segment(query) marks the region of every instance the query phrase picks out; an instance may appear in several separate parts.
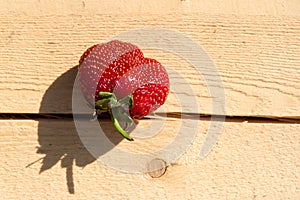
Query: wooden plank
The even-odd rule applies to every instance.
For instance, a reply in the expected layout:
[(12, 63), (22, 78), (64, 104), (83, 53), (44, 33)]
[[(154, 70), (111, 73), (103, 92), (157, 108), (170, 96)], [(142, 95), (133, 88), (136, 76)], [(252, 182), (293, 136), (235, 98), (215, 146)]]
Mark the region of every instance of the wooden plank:
[(82, 13), (100, 13), (105, 14), (126, 13), (138, 13), (157, 14), (174, 12), (177, 13), (192, 13), (219, 14), (255, 15), (299, 15), (300, 7), (298, 0), (255, 0), (251, 1), (247, 0), (226, 0), (228, 1), (217, 0), (212, 2), (203, 0), (166, 0), (162, 1), (156, 0), (151, 1), (141, 0), (137, 2), (133, 0), (117, 0), (113, 2), (106, 0), (90, 1), (92, 0), (66, 0), (62, 1), (48, 0), (39, 1), (31, 0), (25, 0), (16, 2), (7, 0), (2, 2), (2, 5), (0, 9), (0, 13), (6, 14), (15, 13), (30, 13), (31, 15), (42, 14), (59, 14)]
[[(299, 92), (300, 66), (300, 21), (298, 16), (287, 16), (217, 15), (173, 13), (163, 15), (139, 14), (134, 13), (104, 14), (96, 13), (49, 15), (33, 15), (26, 13), (0, 15), (0, 45), (1, 49), (0, 70), (0, 112), (31, 113), (43, 112), (50, 113), (71, 113), (70, 94), (76, 71), (71, 69), (77, 65), (79, 57), (87, 47), (130, 29), (145, 27), (145, 23), (152, 27), (162, 27), (178, 31), (186, 35), (202, 46), (217, 66), (222, 79), (226, 96), (226, 111), (228, 115), (261, 115), (284, 116), (298, 116), (300, 109), (300, 96)], [(171, 69), (175, 70), (181, 74), (191, 86), (200, 105), (200, 113), (212, 113), (212, 98), (203, 77), (200, 79), (192, 65), (177, 55), (160, 50), (144, 49), (146, 56), (156, 58)], [(170, 97), (167, 103), (174, 111), (180, 111), (180, 106), (175, 102), (174, 97)], [(187, 84), (175, 80), (176, 86), (184, 88)]]
[[(178, 160), (168, 167), (166, 172), (161, 178), (152, 178), (145, 174), (133, 174), (120, 172), (112, 169), (95, 160), (86, 150), (80, 141), (72, 121), (56, 120), (43, 120), (39, 121), (21, 120), (0, 120), (0, 157), (2, 161), (0, 165), (0, 191), (2, 198), (7, 199), (81, 199), (85, 198), (122, 199), (253, 199), (298, 199), (300, 195), (300, 173), (299, 169), (300, 149), (299, 124), (276, 124), (226, 123), (219, 142), (206, 159), (200, 160), (198, 156), (201, 146), (206, 134), (209, 123), (203, 121), (199, 124), (198, 132), (190, 149)], [(148, 140), (132, 142), (122, 141), (116, 146), (131, 151), (135, 149), (140, 152), (152, 151), (163, 146), (165, 141), (170, 141), (177, 126), (178, 121), (167, 121), (165, 129), (171, 129)], [(103, 122), (104, 127), (110, 132), (109, 122)], [(118, 139), (113, 130), (110, 137)], [(142, 124), (147, 122), (147, 120), (142, 120)]]

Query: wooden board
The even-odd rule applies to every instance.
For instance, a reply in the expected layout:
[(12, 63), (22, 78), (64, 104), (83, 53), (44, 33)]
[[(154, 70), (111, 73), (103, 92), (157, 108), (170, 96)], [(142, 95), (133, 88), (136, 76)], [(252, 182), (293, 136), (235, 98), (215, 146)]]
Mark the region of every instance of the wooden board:
[[(48, 113), (71, 113), (70, 95), (72, 91), (73, 81), (77, 71), (72, 69), (78, 64), (78, 60), (83, 51), (92, 44), (97, 43), (131, 29), (146, 27), (161, 27), (177, 31), (186, 35), (202, 46), (217, 67), (222, 80), (226, 96), (226, 115), (257, 115), (280, 116), (298, 116), (300, 109), (299, 81), (300, 77), (300, 29), (299, 16), (295, 15), (267, 15), (261, 16), (255, 15), (234, 15), (220, 14), (212, 15), (192, 12), (188, 14), (178, 9), (166, 14), (144, 14), (134, 12), (105, 14), (100, 13), (61, 13), (52, 9), (51, 14), (43, 13), (29, 13), (25, 4), (24, 11), (16, 8), (16, 13), (8, 13), (0, 15), (0, 57), (0, 112), (31, 113), (43, 112)], [(199, 76), (193, 67), (181, 57), (161, 50), (143, 49), (146, 56), (156, 58), (165, 65), (181, 74), (191, 86), (194, 91), (192, 97), (197, 99), (201, 113), (212, 113), (212, 96), (203, 77)], [(180, 105), (174, 103), (174, 98), (170, 97), (168, 103), (174, 111), (180, 111)], [(182, 88), (186, 87), (186, 83), (182, 83), (174, 78), (174, 85)], [(210, 71), (205, 72), (208, 76)]]
[[(219, 199), (300, 199), (300, 139), (299, 134), (300, 92), (300, 4), (298, 0), (230, 0), (226, 1), (184, 0), (155, 0), (151, 1), (117, 0), (79, 1), (32, 0), (14, 1), (2, 0), (0, 10), (0, 194), (0, 199)], [(147, 139), (139, 139), (137, 134), (133, 143), (123, 139), (112, 126), (111, 122), (106, 119), (101, 119), (101, 125), (106, 135), (116, 147), (105, 146), (98, 156), (93, 156), (83, 144), (76, 129), (72, 117), (72, 91), (77, 71), (78, 59), (86, 48), (127, 31), (146, 27), (151, 28), (162, 28), (183, 34), (201, 46), (215, 64), (223, 84), (226, 100), (226, 115), (229, 116), (224, 124), (221, 136), (211, 153), (203, 159), (198, 158), (211, 124), (209, 117), (212, 114), (224, 114), (221, 110), (213, 110), (212, 105), (214, 97), (210, 91), (205, 76), (214, 81), (218, 77), (208, 68), (203, 67), (201, 76), (192, 64), (183, 57), (158, 47), (152, 48), (141, 47), (146, 57), (155, 58), (168, 68), (172, 83), (172, 91), (157, 120), (168, 119), (161, 127), (159, 134)], [(105, 156), (118, 161), (118, 156), (109, 156), (116, 149), (138, 154), (149, 153), (163, 148), (174, 139), (181, 125), (190, 122), (199, 122), (192, 126), (197, 133), (189, 149), (179, 158), (158, 172), (133, 174), (113, 169), (110, 164), (96, 160)], [(194, 101), (197, 108), (180, 120), (178, 116), (183, 113), (182, 107)], [(153, 165), (164, 165), (164, 161), (158, 159), (154, 164), (134, 162), (146, 168)], [(150, 118), (140, 120), (139, 128), (150, 126)], [(171, 36), (164, 40), (178, 45), (178, 37)], [(144, 41), (157, 40), (154, 35), (146, 35)], [(98, 141), (95, 136), (85, 137), (92, 141)], [(192, 92), (187, 92), (187, 85), (191, 86)], [(198, 119), (199, 113), (205, 114), (203, 118)], [(47, 118), (48, 114), (54, 114), (51, 119)], [(183, 102), (179, 96), (188, 98)], [(127, 40), (137, 39), (134, 35)], [(182, 52), (190, 54), (190, 49)]]
[[(161, 178), (152, 178), (146, 174), (133, 174), (120, 172), (104, 166), (89, 154), (80, 141), (72, 121), (48, 120), (33, 121), (29, 120), (1, 120), (0, 125), (0, 178), (0, 194), (3, 199), (61, 199), (101, 198), (106, 199), (240, 199), (297, 199), (300, 195), (300, 173), (299, 169), (300, 159), (300, 149), (299, 124), (264, 124), (242, 123), (226, 123), (219, 141), (211, 153), (201, 161), (198, 156), (201, 146), (206, 134), (210, 122), (200, 122), (197, 134), (191, 147), (181, 158), (168, 167), (166, 172)], [(139, 148), (141, 144), (144, 148), (137, 150), (141, 152), (152, 151), (163, 147), (151, 142), (159, 138), (173, 139), (173, 135), (160, 134), (145, 142), (139, 140), (135, 143), (120, 140), (117, 148), (132, 149), (132, 144)], [(111, 129), (108, 120), (102, 124), (108, 132), (113, 131), (109, 137), (117, 141), (118, 135)], [(176, 121), (169, 121), (165, 127), (176, 128)]]
[(18, 13), (29, 13), (30, 15), (53, 14), (86, 13), (90, 13), (94, 14), (99, 13), (105, 14), (126, 13), (135, 13), (158, 14), (174, 12), (185, 13), (205, 13), (210, 15), (221, 14), (252, 15), (273, 15), (277, 16), (286, 15), (299, 15), (300, 6), (298, 0), (256, 0), (252, 1), (246, 0), (229, 0), (225, 1), (219, 0), (212, 1), (200, 0), (166, 0), (162, 1), (158, 0), (146, 1), (148, 0), (139, 0), (138, 2), (134, 0), (115, 0), (113, 4), (110, 0), (99, 0), (95, 1), (89, 0), (78, 1), (70, 0), (58, 1), (52, 0), (34, 1), (36, 0), (10, 1), (7, 0), (2, 2), (0, 12), (5, 14)]

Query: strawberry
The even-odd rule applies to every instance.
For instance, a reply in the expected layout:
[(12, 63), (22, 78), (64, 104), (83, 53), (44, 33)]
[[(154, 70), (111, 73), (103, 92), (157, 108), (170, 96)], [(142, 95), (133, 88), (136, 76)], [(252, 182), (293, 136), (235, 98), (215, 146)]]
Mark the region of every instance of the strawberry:
[(136, 46), (129, 43), (122, 42), (118, 41), (112, 41), (107, 43), (94, 45), (86, 50), (80, 59), (79, 64), (79, 79), (82, 90), (84, 95), (89, 102), (90, 103), (94, 104), (93, 100), (100, 100), (99, 92), (111, 92), (115, 85), (116, 80), (122, 76), (128, 71), (138, 65), (139, 61), (144, 58), (143, 54), (140, 49)]
[[(149, 58), (145, 58), (141, 50), (135, 45), (128, 43), (115, 40), (106, 43), (94, 45), (86, 50), (80, 59), (78, 72), (81, 89), (85, 97), (90, 104), (94, 105), (98, 112), (109, 112), (113, 122), (118, 131), (128, 140), (133, 140), (122, 128), (119, 123), (120, 119), (131, 123), (135, 120), (140, 119), (154, 111), (166, 101), (169, 91), (169, 80), (168, 75), (165, 69), (158, 61)], [(129, 112), (125, 111), (129, 108)]]

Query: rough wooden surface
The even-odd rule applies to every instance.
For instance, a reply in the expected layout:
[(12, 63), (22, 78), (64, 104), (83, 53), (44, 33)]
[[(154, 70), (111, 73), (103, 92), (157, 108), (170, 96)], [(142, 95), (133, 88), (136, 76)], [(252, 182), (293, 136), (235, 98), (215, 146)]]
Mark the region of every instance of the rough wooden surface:
[(113, 4), (110, 0), (96, 0), (98, 1), (88, 0), (77, 1), (69, 0), (60, 1), (52, 0), (42, 0), (38, 1), (34, 0), (12, 1), (5, 0), (0, 9), (0, 13), (30, 13), (31, 15), (40, 14), (51, 14), (86, 13), (90, 13), (94, 14), (99, 13), (107, 14), (126, 13), (134, 13), (157, 14), (174, 12), (190, 14), (191, 13), (206, 13), (211, 15), (218, 14), (254, 15), (273, 15), (277, 16), (286, 15), (299, 15), (300, 6), (298, 0), (257, 0), (253, 1), (247, 0), (229, 0), (225, 1), (221, 0), (210, 1), (202, 0), (163, 0), (165, 1), (155, 0), (150, 1), (144, 0), (139, 0), (138, 2), (134, 0), (115, 0)]
[[(117, 0), (80, 1), (30, 0), (16, 1), (0, 0), (0, 118), (5, 113), (20, 113), (33, 113), (33, 117), (39, 113), (52, 113), (59, 114), (72, 112), (71, 99), (73, 84), (79, 57), (86, 48), (130, 29), (149, 27), (170, 29), (184, 34), (202, 46), (217, 67), (223, 82), (226, 98), (226, 114), (233, 116), (266, 116), (273, 118), (284, 116), (295, 119), (288, 121), (271, 121), (255, 118), (247, 123), (247, 118), (233, 117), (225, 122), (221, 137), (213, 151), (201, 161), (198, 156), (210, 124), (208, 118), (201, 120), (197, 130), (197, 135), (191, 147), (181, 158), (170, 165), (164, 175), (158, 178), (153, 178), (147, 174), (130, 174), (114, 170), (97, 161), (85, 148), (80, 140), (72, 119), (0, 120), (0, 199), (176, 199), (300, 199), (300, 139), (299, 134), (300, 92), (300, 0), (230, 0), (226, 1), (184, 0), (155, 0), (151, 1)], [(198, 76), (192, 65), (178, 55), (157, 49), (144, 49), (145, 55), (157, 59), (169, 68), (178, 71), (195, 92), (190, 97), (196, 99), (200, 106), (196, 113), (214, 114), (211, 107), (212, 97), (203, 78)], [(181, 122), (179, 119), (171, 120), (172, 114), (162, 133), (148, 140), (136, 140), (134, 145), (123, 140), (111, 126), (110, 122), (104, 120), (102, 124), (112, 142), (125, 151), (138, 153), (149, 152), (162, 148), (173, 139)], [(173, 91), (166, 103), (164, 112), (180, 113), (181, 106)], [(174, 76), (174, 85), (185, 89), (186, 84)], [(149, 120), (141, 120), (140, 126), (147, 126)], [(109, 153), (112, 149), (107, 149), (103, 154)], [(192, 117), (184, 120), (196, 120)], [(160, 176), (154, 172), (152, 176)], [(209, 75), (211, 71), (204, 71)]]
[[(146, 27), (162, 27), (178, 31), (185, 34), (203, 47), (218, 67), (226, 95), (226, 111), (228, 115), (262, 115), (285, 116), (298, 116), (300, 109), (300, 95), (299, 91), (300, 67), (300, 29), (299, 16), (294, 15), (285, 16), (221, 15), (213, 15), (193, 13), (189, 14), (175, 12), (161, 15), (127, 13), (107, 14), (93, 14), (89, 13), (38, 15), (21, 12), (17, 14), (6, 14), (0, 15), (0, 42), (1, 55), (0, 64), (0, 112), (17, 112), (34, 113), (39, 112), (43, 97), (50, 88), (59, 101), (54, 105), (42, 108), (48, 113), (71, 113), (70, 99), (65, 97), (71, 92), (72, 84), (72, 79), (75, 75), (75, 71), (67, 72), (73, 67), (77, 65), (79, 57), (86, 48), (93, 44), (130, 29)], [(191, 85), (200, 105), (201, 113), (212, 113), (211, 104), (211, 97), (204, 79), (198, 75), (191, 65), (178, 56), (163, 51), (144, 49), (146, 56), (154, 57), (170, 68), (180, 73)], [(179, 81), (176, 85), (184, 87), (183, 83)], [(180, 107), (174, 107), (174, 111), (178, 111)], [(174, 102), (170, 97), (169, 102)], [(64, 77), (59, 77), (65, 73)]]
[[(300, 195), (300, 150), (299, 125), (234, 123), (227, 123), (218, 144), (210, 155), (201, 161), (198, 156), (209, 122), (200, 122), (197, 135), (190, 149), (177, 161), (168, 167), (166, 174), (159, 178), (153, 178), (145, 174), (129, 174), (116, 171), (98, 162), (88, 153), (79, 140), (72, 121), (43, 120), (39, 121), (24, 120), (20, 121), (10, 121), (0, 121), (0, 160), (0, 188), (1, 198), (8, 199), (64, 199), (81, 199), (85, 198), (94, 199), (100, 198), (105, 199), (298, 199)], [(132, 146), (132, 143), (122, 140), (116, 148), (124, 148)], [(152, 143), (143, 143), (144, 147), (149, 150), (162, 147), (157, 146), (153, 149)], [(168, 126), (172, 128), (174, 122), (168, 122)], [(103, 125), (110, 131), (108, 123)], [(166, 137), (159, 134), (154, 138)], [(68, 189), (74, 193), (74, 195), (69, 194)]]

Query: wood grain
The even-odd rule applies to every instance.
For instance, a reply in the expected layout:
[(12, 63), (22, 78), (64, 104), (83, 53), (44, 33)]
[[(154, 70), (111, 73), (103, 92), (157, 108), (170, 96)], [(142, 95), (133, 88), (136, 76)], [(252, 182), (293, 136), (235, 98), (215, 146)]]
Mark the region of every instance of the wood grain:
[[(299, 170), (300, 152), (299, 125), (230, 123), (225, 124), (220, 141), (206, 159), (200, 160), (198, 155), (210, 122), (200, 122), (198, 132), (191, 147), (182, 157), (167, 168), (167, 172), (161, 178), (152, 178), (145, 174), (134, 174), (119, 172), (103, 165), (95, 160), (84, 147), (79, 139), (72, 121), (44, 120), (39, 121), (23, 120), (1, 120), (0, 125), (0, 157), (2, 161), (0, 165), (0, 191), (2, 199), (46, 199), (81, 199), (85, 198), (96, 199), (100, 197), (106, 199), (225, 199), (298, 199), (300, 195), (300, 174)], [(111, 129), (108, 121), (102, 124), (108, 132), (113, 131), (109, 137), (118, 143), (117, 148), (124, 148), (131, 152), (133, 145), (138, 146), (143, 145), (144, 149), (136, 148), (141, 152), (152, 151), (163, 146), (155, 145), (164, 143), (155, 141), (159, 138), (168, 139), (163, 141), (168, 141), (175, 136), (171, 134), (163, 135), (159, 134), (145, 143), (137, 140), (135, 144), (125, 141), (118, 141), (118, 135)], [(175, 129), (177, 121), (169, 121), (165, 126)]]
[[(300, 104), (300, 0), (217, 0), (213, 1), (197, 0), (139, 0), (94, 1), (88, 0), (30, 0), (14, 1), (2, 0), (0, 10), (0, 195), (0, 199), (181, 199), (300, 199), (300, 126), (299, 122)], [(137, 128), (133, 133), (136, 140), (132, 143), (125, 140), (116, 131), (109, 120), (101, 119), (101, 126), (115, 147), (103, 147), (98, 157), (94, 157), (86, 148), (81, 141), (72, 119), (56, 119), (38, 118), (47, 114), (54, 114), (58, 116), (72, 116), (72, 91), (77, 71), (78, 60), (84, 50), (93, 44), (105, 41), (126, 31), (145, 27), (152, 28), (163, 28), (179, 32), (190, 38), (202, 47), (216, 65), (221, 78), (226, 96), (226, 115), (235, 117), (228, 117), (224, 125), (220, 139), (210, 154), (201, 161), (199, 154), (211, 123), (207, 116), (214, 114), (223, 114), (222, 110), (213, 111), (212, 104), (214, 98), (204, 77), (216, 80), (210, 69), (204, 67), (200, 77), (195, 67), (180, 55), (157, 48), (142, 48), (146, 57), (154, 57), (166, 66), (172, 80), (172, 91), (165, 105), (158, 111), (159, 117), (156, 121), (167, 119), (155, 136), (147, 139), (141, 139)], [(197, 133), (190, 147), (179, 159), (174, 161), (164, 170), (151, 173), (135, 174), (120, 172), (96, 160), (108, 154), (116, 148), (133, 153), (148, 153), (163, 148), (173, 140), (182, 124), (187, 122), (199, 122), (193, 128)], [(184, 106), (189, 107), (192, 98), (199, 105), (181, 120)], [(32, 119), (7, 120), (4, 116), (13, 116), (15, 112), (17, 117), (29, 112)], [(140, 120), (139, 127), (152, 127), (150, 118)], [(164, 166), (164, 161), (159, 158), (152, 164)], [(166, 41), (177, 44), (176, 38), (170, 37)], [(144, 35), (145, 40), (157, 39), (150, 35)], [(199, 120), (199, 113), (207, 114), (205, 119)], [(187, 92), (187, 85), (191, 86), (192, 92)], [(237, 116), (253, 116), (247, 118)], [(91, 141), (98, 139), (91, 137)]]
[(2, 1), (2, 5), (0, 9), (0, 13), (8, 14), (15, 13), (24, 13), (32, 15), (49, 14), (59, 14), (82, 13), (90, 13), (94, 14), (98, 13), (107, 14), (123, 13), (125, 14), (132, 13), (145, 14), (177, 13), (184, 13), (188, 14), (193, 13), (203, 13), (212, 15), (221, 14), (252, 15), (273, 15), (277, 16), (286, 15), (299, 15), (300, 7), (298, 0), (229, 0), (225, 1), (219, 0), (212, 1), (198, 0), (163, 0), (165, 1), (155, 0), (150, 1), (144, 0), (139, 0), (138, 2), (134, 0), (115, 0), (113, 4), (110, 0), (99, 0), (95, 1), (89, 0), (66, 0), (62, 1), (48, 0), (36, 1), (34, 0), (12, 1), (5, 0), (7, 1)]
[[(26, 13), (0, 15), (0, 49), (1, 53), (0, 66), (0, 112), (33, 113), (41, 112), (52, 113), (71, 113), (70, 95), (73, 82), (76, 72), (72, 68), (77, 65), (79, 57), (86, 48), (93, 44), (130, 29), (146, 27), (161, 27), (174, 30), (184, 34), (192, 39), (203, 47), (217, 67), (221, 77), (226, 95), (226, 111), (228, 115), (261, 115), (284, 116), (298, 116), (300, 109), (299, 81), (300, 77), (300, 28), (299, 17), (295, 15), (281, 16), (225, 15), (211, 15), (191, 13), (187, 15), (183, 13), (171, 13), (162, 15), (148, 14), (125, 13), (103, 14), (99, 13), (67, 14), (54, 15), (40, 14), (35, 15)], [(200, 105), (199, 110), (203, 113), (212, 113), (212, 97), (209, 92), (205, 80), (197, 74), (193, 66), (178, 55), (155, 49), (143, 49), (146, 56), (155, 58), (170, 68), (180, 73), (191, 86), (194, 92), (192, 97), (197, 99)], [(168, 104), (173, 111), (180, 111), (180, 106), (170, 97)], [(186, 85), (174, 78), (175, 85), (183, 89)], [(48, 105), (44, 104), (45, 95), (48, 99)], [(210, 71), (205, 72), (208, 76)]]

